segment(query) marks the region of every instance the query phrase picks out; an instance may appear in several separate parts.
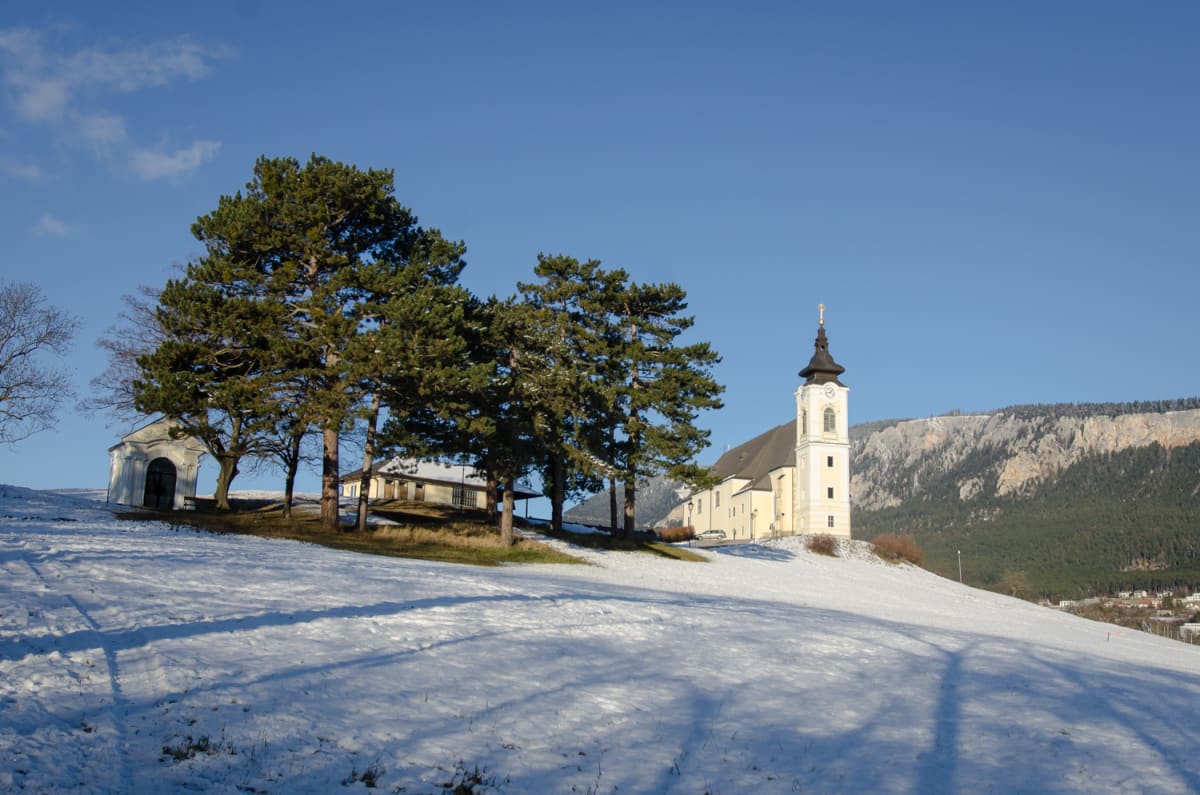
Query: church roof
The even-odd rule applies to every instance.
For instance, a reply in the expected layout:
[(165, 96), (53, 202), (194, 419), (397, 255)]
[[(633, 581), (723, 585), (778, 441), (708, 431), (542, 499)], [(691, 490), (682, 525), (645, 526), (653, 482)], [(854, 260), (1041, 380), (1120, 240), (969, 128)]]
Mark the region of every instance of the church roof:
[(749, 480), (749, 488), (769, 488), (769, 478), (772, 471), (782, 467), (795, 465), (796, 423), (793, 419), (725, 452), (712, 467), (712, 473), (722, 480), (732, 477)]

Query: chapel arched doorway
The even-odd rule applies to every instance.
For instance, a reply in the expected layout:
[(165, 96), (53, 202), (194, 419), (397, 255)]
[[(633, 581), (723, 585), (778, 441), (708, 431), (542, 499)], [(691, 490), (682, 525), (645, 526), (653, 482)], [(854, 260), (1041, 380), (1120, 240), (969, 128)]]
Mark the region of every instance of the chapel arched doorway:
[(175, 492), (177, 473), (175, 465), (168, 459), (162, 456), (151, 461), (147, 469), (143, 506), (161, 509), (173, 509), (175, 501)]

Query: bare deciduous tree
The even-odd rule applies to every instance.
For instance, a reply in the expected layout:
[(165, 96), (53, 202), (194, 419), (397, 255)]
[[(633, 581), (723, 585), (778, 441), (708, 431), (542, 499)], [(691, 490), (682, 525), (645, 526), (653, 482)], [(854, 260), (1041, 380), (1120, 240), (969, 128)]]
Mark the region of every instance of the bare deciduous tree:
[(91, 380), (91, 393), (80, 402), (80, 409), (87, 412), (106, 411), (114, 420), (132, 422), (142, 417), (134, 405), (132, 384), (140, 375), (137, 357), (155, 350), (165, 336), (156, 314), (160, 290), (141, 284), (135, 293), (122, 296), (123, 308), (118, 317), (118, 322), (109, 328), (95, 345), (108, 352), (108, 365), (105, 371)]
[(47, 305), (40, 289), (32, 283), (0, 283), (0, 443), (14, 443), (53, 426), (57, 410), (64, 400), (73, 394), (69, 374), (42, 361), (47, 354), (63, 355), (69, 348), (79, 323), (75, 318), (57, 308)]

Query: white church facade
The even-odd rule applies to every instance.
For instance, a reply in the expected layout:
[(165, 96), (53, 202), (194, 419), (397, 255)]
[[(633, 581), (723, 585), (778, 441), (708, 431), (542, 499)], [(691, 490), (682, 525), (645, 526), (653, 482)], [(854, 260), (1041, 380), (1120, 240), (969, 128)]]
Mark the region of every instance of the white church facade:
[(813, 356), (799, 375), (804, 381), (795, 393), (795, 418), (725, 452), (710, 470), (719, 481), (713, 488), (692, 492), (684, 505), (682, 519), (698, 533), (708, 530), (723, 530), (730, 540), (748, 540), (790, 535), (825, 533), (837, 537), (850, 537), (850, 452), (848, 410), (849, 389), (839, 380), (845, 369), (830, 355), (822, 305)]

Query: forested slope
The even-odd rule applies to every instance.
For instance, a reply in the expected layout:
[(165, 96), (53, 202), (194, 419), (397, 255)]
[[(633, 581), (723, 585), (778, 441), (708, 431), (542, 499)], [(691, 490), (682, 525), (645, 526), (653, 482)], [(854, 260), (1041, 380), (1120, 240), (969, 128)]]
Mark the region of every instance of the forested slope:
[(1064, 596), (1137, 588), (1193, 587), (1200, 584), (1200, 415), (1195, 399), (1132, 404), (1094, 404), (1015, 407), (984, 415), (962, 415), (892, 423), (854, 432), (854, 535), (864, 539), (883, 532), (912, 533), (924, 549), (931, 567), (955, 577), (961, 549), (965, 581), (1029, 596), (1040, 594)]

